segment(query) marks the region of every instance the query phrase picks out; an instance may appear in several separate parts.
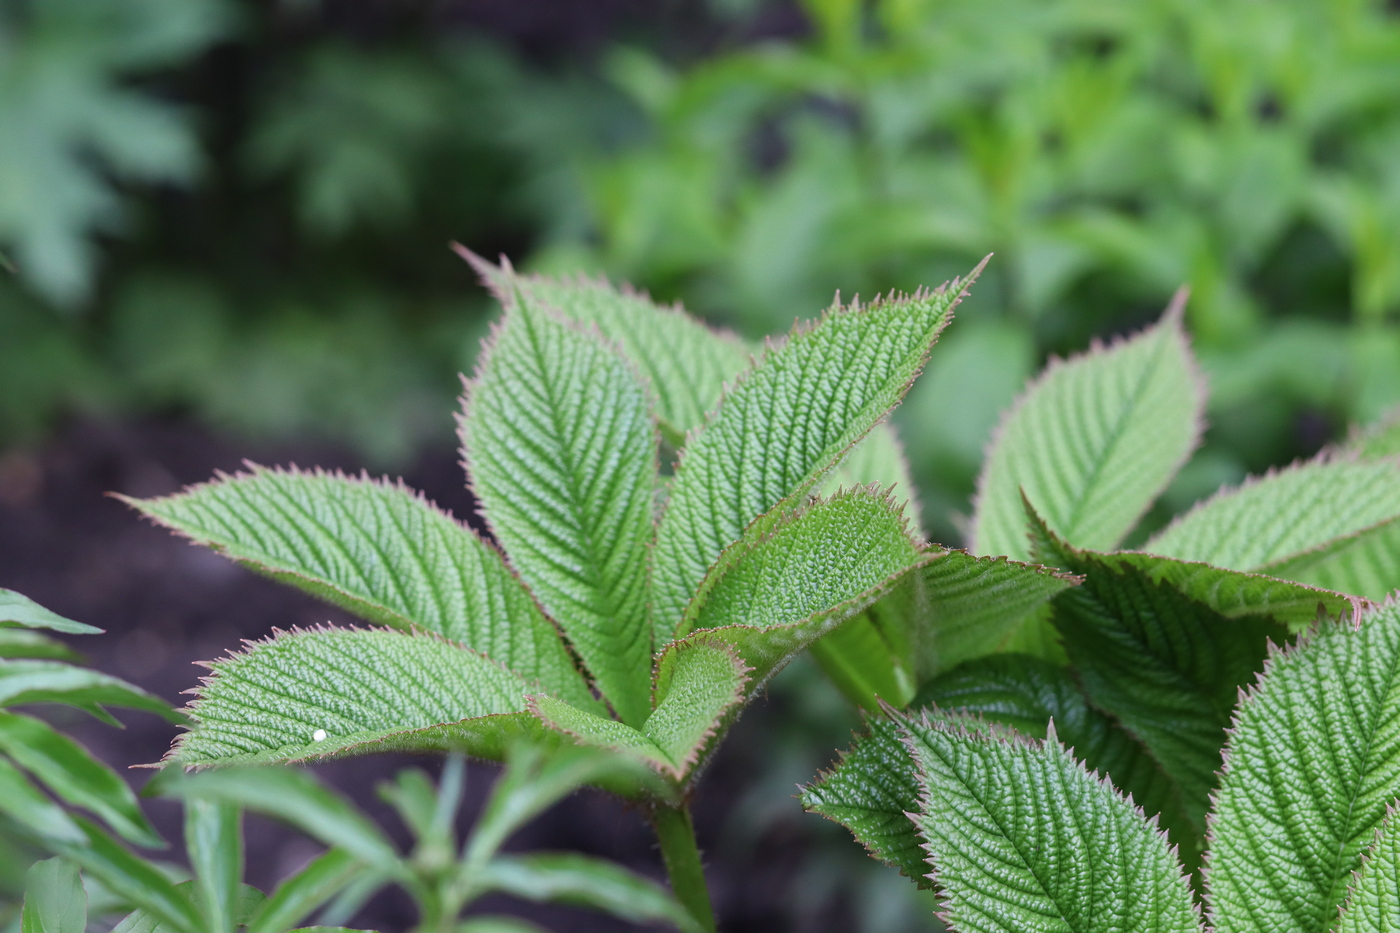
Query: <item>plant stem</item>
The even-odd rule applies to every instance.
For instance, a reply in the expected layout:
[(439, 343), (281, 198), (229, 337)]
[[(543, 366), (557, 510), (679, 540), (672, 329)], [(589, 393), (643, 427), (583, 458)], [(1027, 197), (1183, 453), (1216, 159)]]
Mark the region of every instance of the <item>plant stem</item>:
[(677, 899), (695, 918), (704, 930), (714, 933), (716, 926), (690, 813), (684, 803), (677, 806), (657, 805), (651, 815), (673, 891)]

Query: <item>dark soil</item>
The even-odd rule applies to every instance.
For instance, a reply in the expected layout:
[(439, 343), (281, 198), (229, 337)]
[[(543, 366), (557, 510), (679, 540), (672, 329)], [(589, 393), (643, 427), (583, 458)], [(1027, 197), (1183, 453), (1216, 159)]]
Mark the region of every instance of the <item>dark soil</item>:
[[(148, 524), (106, 492), (153, 497), (240, 467), (244, 457), (264, 463), (314, 465), (358, 471), (357, 459), (343, 450), (293, 444), (270, 446), (230, 441), (178, 420), (140, 423), (79, 423), (39, 450), (10, 452), (0, 457), (0, 586), (18, 590), (65, 616), (103, 627), (108, 634), (73, 641), (96, 668), (124, 677), (178, 705), (201, 671), (192, 665), (278, 628), (351, 620), (344, 613), (297, 591), (270, 582)], [(718, 914), (725, 931), (856, 931), (852, 904), (871, 900), (858, 881), (876, 869), (842, 831), (802, 811), (791, 795), (848, 740), (854, 717), (810, 669), (799, 663), (788, 670), (737, 727), (696, 794), (694, 812)], [(640, 813), (601, 793), (583, 791), (548, 813), (512, 840), (511, 849), (567, 849), (604, 856), (655, 878), (663, 875), (650, 831)], [(55, 720), (110, 764), (122, 769), (161, 758), (175, 731), (153, 715), (122, 713), (127, 729), (118, 731), (85, 718)], [(374, 793), (375, 785), (406, 765), (438, 772), (435, 759), (375, 756), (319, 766), (317, 770), (402, 840), (395, 818)], [(248, 819), (248, 882), (266, 890), (317, 853), (319, 847), (279, 824)], [(474, 509), (452, 449), (425, 453), (403, 478), (459, 517), (474, 519)], [(638, 929), (586, 911), (522, 904), (501, 897), (481, 905), (491, 912), (512, 912), (558, 931)], [(390, 933), (412, 927), (413, 904), (392, 890), (371, 900), (353, 924)], [(472, 764), (462, 824), (468, 828), (496, 772), (488, 764)], [(167, 839), (180, 839), (178, 805), (153, 799), (148, 810)], [(133, 771), (132, 782), (141, 785), (149, 772)]]

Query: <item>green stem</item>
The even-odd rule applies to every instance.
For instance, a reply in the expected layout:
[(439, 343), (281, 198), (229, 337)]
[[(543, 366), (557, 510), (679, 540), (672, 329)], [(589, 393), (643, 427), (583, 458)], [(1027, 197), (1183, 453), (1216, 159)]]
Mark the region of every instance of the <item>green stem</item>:
[(677, 806), (657, 805), (651, 815), (673, 891), (677, 899), (695, 918), (704, 930), (714, 933), (716, 926), (690, 813), (684, 803)]

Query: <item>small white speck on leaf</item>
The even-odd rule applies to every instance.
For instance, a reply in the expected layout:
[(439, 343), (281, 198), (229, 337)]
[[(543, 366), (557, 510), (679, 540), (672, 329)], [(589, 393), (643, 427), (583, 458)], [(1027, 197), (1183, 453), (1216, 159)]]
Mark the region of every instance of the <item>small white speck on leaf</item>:
[(318, 729), (312, 734), (313, 741), (318, 742), (324, 741), (328, 736), (327, 730), (322, 729)]

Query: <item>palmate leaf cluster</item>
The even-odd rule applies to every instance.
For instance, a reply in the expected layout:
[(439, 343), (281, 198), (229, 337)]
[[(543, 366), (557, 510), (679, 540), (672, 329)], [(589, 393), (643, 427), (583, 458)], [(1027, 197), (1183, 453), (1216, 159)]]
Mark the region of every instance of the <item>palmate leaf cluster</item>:
[[(943, 658), (949, 665), (921, 684), (910, 711), (871, 721), (869, 734), (805, 793), (806, 806), (847, 825), (872, 854), (942, 892), (952, 930), (1199, 929), (1196, 904), (1203, 894), (1209, 923), (1217, 930), (1330, 930), (1359, 870), (1350, 929), (1392, 929), (1379, 921), (1395, 870), (1382, 820), (1400, 793), (1390, 734), (1399, 707), (1391, 695), (1400, 610), (1383, 599), (1400, 584), (1392, 538), (1400, 507), (1400, 471), (1383, 424), (1348, 444), (1210, 496), (1132, 551), (1117, 549), (1195, 446), (1204, 402), (1175, 307), (1152, 329), (1049, 367), (1005, 416), (984, 467), (973, 525), (975, 548), (1030, 558), (1073, 574), (1078, 582), (1012, 626), (982, 632), (977, 651)], [(1374, 843), (1375, 863), (1362, 868), (1362, 853)]]
[(285, 631), (216, 662), (191, 707), (194, 728), (178, 740), (168, 759), (184, 767), (302, 761), (386, 749), (457, 750), (499, 759), (513, 741), (602, 749), (633, 766), (628, 778), (608, 777), (613, 790), (674, 805), (742, 706), (777, 669), (822, 636), (838, 630), (862, 650), (828, 659), (839, 682), (871, 705), (891, 682), (908, 696), (936, 647), (921, 635), (934, 615), (950, 630), (1026, 613), (1072, 582), (1045, 569), (1004, 559), (983, 560), (923, 543), (900, 509), (909, 487), (897, 444), (882, 420), (911, 384), (966, 285), (838, 307), (760, 350), (607, 283), (522, 277), (468, 255), (506, 308), (467, 387), (460, 421), (464, 462), (490, 538), (462, 525), (401, 485), (334, 474), (257, 467), (162, 499), (133, 502), (144, 514), (246, 565), (326, 598), (365, 619), (369, 627)]

